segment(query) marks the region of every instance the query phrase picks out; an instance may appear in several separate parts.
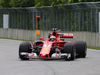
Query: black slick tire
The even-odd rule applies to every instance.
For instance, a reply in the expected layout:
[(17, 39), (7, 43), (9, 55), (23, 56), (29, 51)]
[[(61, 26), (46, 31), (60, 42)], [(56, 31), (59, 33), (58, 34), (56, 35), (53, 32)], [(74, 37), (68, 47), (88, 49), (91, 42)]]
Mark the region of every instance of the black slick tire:
[(82, 41), (79, 41), (75, 42), (76, 55), (76, 57), (81, 58), (79, 57), (84, 58), (85, 58), (87, 53), (87, 46), (86, 42)]
[(21, 54), (22, 52), (31, 53), (32, 49), (31, 51), (31, 44), (28, 42), (22, 42), (19, 47), (19, 58), (22, 60), (28, 60), (30, 59), (26, 57), (28, 56), (22, 55)]
[(74, 60), (75, 58), (75, 48), (73, 43), (65, 43), (64, 46), (64, 53), (71, 54), (71, 57), (68, 59), (69, 58), (65, 58), (65, 60)]

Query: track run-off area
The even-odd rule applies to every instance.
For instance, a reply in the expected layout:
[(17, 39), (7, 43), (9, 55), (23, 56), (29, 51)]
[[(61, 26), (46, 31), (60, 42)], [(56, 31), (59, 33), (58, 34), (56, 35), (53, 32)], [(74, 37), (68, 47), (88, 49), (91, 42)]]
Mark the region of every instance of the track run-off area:
[(87, 54), (86, 58), (78, 58), (73, 61), (66, 61), (62, 59), (56, 60), (50, 60), (36, 59), (32, 59), (28, 61), (21, 61), (18, 57), (19, 44), (23, 41), (14, 40), (2, 39), (0, 39), (0, 75), (100, 75), (100, 50), (96, 50), (90, 49), (87, 50)]

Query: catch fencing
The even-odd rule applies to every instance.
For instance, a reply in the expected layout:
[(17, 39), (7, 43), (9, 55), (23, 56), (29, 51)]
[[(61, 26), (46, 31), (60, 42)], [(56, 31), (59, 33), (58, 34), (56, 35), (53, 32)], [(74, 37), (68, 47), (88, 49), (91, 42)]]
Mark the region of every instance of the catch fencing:
[(36, 30), (36, 16), (40, 16), (40, 27), (41, 29), (39, 30), (51, 30), (51, 28), (57, 28), (61, 30), (62, 31), (86, 31), (95, 32), (99, 32), (99, 18), (100, 6), (100, 2), (88, 2), (84, 3), (80, 3), (70, 4), (61, 6), (49, 7), (51, 6), (43, 7), (35, 8), (31, 7), (25, 8), (1, 8), (0, 11), (0, 28), (3, 28), (3, 15), (8, 14), (9, 16), (8, 28), (13, 29), (17, 29), (32, 30)]

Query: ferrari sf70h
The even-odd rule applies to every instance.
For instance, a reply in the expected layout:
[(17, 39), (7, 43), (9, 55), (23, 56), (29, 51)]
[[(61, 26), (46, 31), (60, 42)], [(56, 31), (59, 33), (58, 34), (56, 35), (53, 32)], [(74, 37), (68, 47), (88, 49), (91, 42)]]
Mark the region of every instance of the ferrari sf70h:
[(28, 42), (22, 42), (19, 47), (19, 58), (22, 60), (28, 60), (32, 58), (36, 58), (47, 59), (62, 59), (69, 60), (73, 60), (78, 57), (79, 58), (85, 58), (87, 53), (87, 46), (86, 42), (82, 41), (73, 42), (69, 41), (64, 41), (64, 38), (73, 38), (73, 34), (71, 33), (58, 33), (56, 30), (55, 28), (53, 32), (49, 34), (48, 39), (47, 37), (44, 41), (44, 38), (40, 38), (40, 40)]

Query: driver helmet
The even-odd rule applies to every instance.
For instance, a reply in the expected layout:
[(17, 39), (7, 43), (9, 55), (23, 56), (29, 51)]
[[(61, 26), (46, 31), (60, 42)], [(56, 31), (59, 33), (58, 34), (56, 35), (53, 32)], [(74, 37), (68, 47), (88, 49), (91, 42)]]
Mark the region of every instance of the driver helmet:
[(56, 40), (56, 37), (55, 36), (51, 36), (50, 39), (52, 41)]

